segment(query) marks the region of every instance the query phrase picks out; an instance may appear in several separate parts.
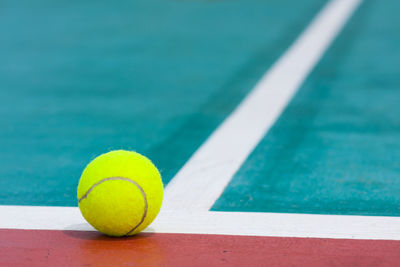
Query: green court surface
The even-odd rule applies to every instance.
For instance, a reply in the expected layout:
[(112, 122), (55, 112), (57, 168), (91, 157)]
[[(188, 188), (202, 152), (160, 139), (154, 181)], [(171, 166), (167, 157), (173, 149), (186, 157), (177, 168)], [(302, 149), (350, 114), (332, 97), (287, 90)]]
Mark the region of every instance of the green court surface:
[[(267, 71), (286, 51), (325, 4), (325, 0), (287, 1), (150, 1), (42, 1), (2, 1), (0, 24), (0, 205), (77, 206), (76, 188), (81, 172), (87, 163), (97, 155), (113, 149), (135, 150), (151, 158), (160, 169), (166, 186), (197, 149), (238, 105)], [(213, 211), (230, 211), (400, 216), (400, 105), (399, 50), (400, 44), (398, 14), (400, 3), (394, 0), (380, 1), (366, 0), (355, 13), (271, 129), (241, 167), (213, 207)]]
[(161, 170), (165, 184), (169, 181), (195, 150), (235, 107), (269, 67), (297, 37), (324, 4), (323, 0), (311, 0), (294, 3), (290, 1), (145, 1), (2, 1), (0, 21), (0, 165), (0, 205), (41, 205), (76, 206), (76, 187), (81, 172), (86, 164), (97, 155), (112, 149), (132, 149), (149, 156)]
[(400, 2), (393, 1), (365, 1), (324, 56), (280, 118), (247, 160), (226, 189), (224, 193), (214, 205), (213, 210), (332, 214), (385, 215), (389, 216), (400, 215), (400, 101), (399, 51), (400, 43), (398, 13)]

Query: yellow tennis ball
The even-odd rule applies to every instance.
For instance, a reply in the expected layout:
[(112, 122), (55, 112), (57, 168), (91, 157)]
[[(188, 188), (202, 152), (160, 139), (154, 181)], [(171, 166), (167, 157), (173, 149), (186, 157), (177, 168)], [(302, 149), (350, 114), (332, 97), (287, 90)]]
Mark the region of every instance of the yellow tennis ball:
[(120, 150), (109, 152), (99, 156), (89, 163), (83, 172), (79, 182), (77, 193), (80, 211), (85, 219), (95, 228), (106, 235), (115, 236), (128, 236), (136, 234), (146, 228), (155, 218), (159, 212), (161, 207), (163, 195), (163, 186), (160, 174), (157, 169), (148, 158), (135, 152)]

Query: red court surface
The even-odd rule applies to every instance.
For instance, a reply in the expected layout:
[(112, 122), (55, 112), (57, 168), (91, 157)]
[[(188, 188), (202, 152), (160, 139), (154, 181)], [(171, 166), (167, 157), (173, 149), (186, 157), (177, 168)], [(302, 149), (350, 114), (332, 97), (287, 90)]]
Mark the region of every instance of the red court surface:
[(303, 238), (262, 237), (213, 235), (173, 234), (141, 234), (128, 238), (112, 238), (104, 236), (96, 232), (69, 231), (31, 230), (9, 230), (1, 229), (0, 234), (0, 266), (219, 266), (223, 265), (230, 266), (399, 266), (400, 258), (400, 241), (331, 239)]

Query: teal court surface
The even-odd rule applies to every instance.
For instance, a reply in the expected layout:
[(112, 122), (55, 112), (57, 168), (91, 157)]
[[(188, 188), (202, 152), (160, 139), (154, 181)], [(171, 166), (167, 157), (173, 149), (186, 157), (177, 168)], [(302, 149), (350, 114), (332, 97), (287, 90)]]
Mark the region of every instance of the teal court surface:
[[(1, 3), (0, 22), (0, 266), (358, 266), (400, 266), (400, 37), (399, 2), (394, 0), (335, 0), (161, 1), (157, 0), (135, 1), (5, 1)], [(109, 238), (95, 231), (80, 215), (76, 194), (79, 178), (87, 163), (101, 153), (117, 149), (134, 150), (149, 157), (160, 170), (165, 188), (164, 202), (159, 216), (144, 232), (130, 238)]]

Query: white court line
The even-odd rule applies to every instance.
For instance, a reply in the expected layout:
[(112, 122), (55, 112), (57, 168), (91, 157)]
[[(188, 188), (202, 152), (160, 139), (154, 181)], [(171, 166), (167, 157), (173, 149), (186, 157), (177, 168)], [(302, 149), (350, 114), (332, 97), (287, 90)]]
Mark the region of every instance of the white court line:
[[(193, 234), (213, 234), (259, 236), (331, 238), (389, 240), (400, 240), (400, 217), (362, 216), (291, 214), (269, 213), (227, 212), (190, 212), (186, 211), (182, 212), (162, 211), (151, 226), (143, 232)], [(7, 229), (59, 230), (95, 231), (92, 227), (83, 219), (77, 207), (43, 207), (21, 206), (0, 206), (0, 213), (2, 217), (0, 221), (0, 228)]]
[(252, 91), (237, 108), (193, 155), (166, 187), (163, 210), (190, 210), (205, 211), (209, 210), (222, 193), (236, 172), (276, 120), (299, 87), (334, 39), (362, 0), (333, 0), (326, 5), (309, 26), (289, 49), (265, 75)]

